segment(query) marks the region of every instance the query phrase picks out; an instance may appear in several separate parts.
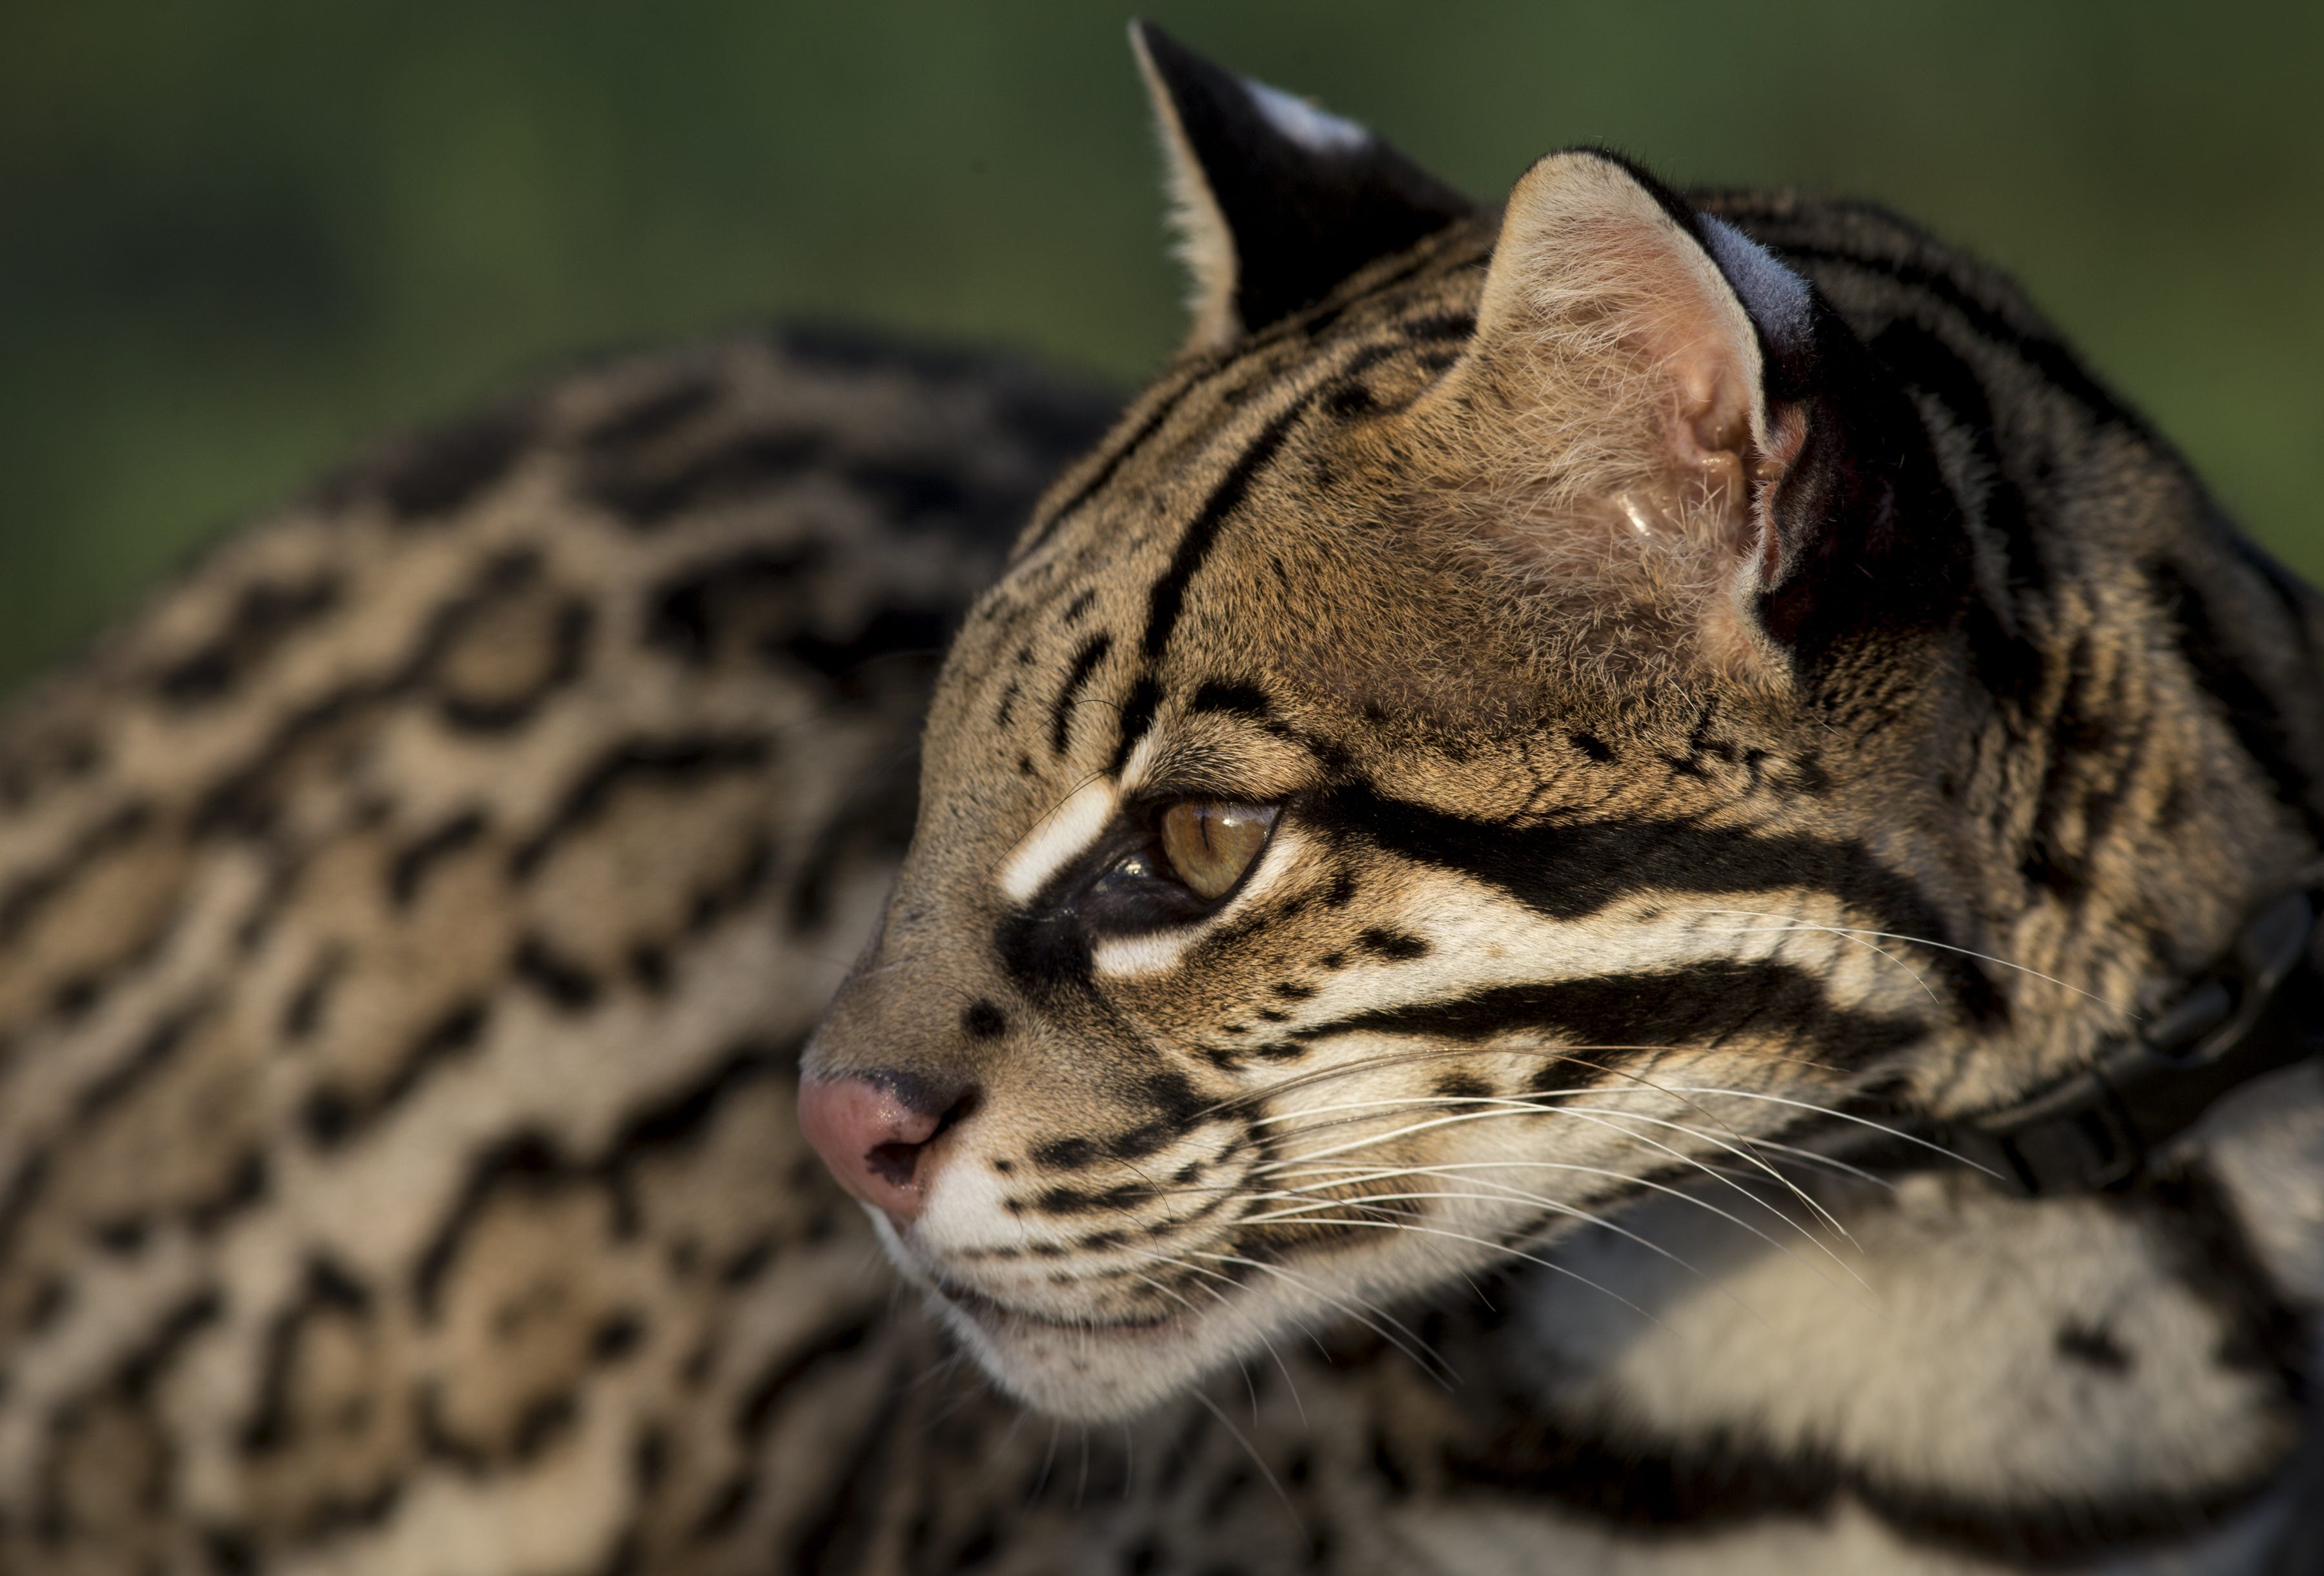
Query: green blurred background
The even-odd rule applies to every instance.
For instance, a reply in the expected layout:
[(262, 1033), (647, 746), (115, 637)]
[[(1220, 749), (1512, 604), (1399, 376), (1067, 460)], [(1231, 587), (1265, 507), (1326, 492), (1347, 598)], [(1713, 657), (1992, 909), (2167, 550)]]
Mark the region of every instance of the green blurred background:
[[(569, 353), (802, 312), (1020, 344), (1129, 384), (1168, 351), (1178, 286), (1159, 244), (1154, 158), (1118, 9), (1087, 0), (622, 5), (348, 0), (9, 0), (0, 29), (0, 684), (70, 646), (203, 536), (270, 502), (378, 429), (445, 412)], [(1148, 14), (1214, 56), (1365, 120), (1474, 193), (1497, 195), (1535, 154), (1563, 143), (1605, 141), (1688, 181), (1814, 184), (1882, 198), (2015, 270), (2107, 376), (2181, 443), (2251, 528), (2310, 574), (2324, 572), (2313, 466), (2324, 451), (2324, 112), (2317, 99), (2324, 8), (2210, 5), (1531, 4), (1149, 0)]]

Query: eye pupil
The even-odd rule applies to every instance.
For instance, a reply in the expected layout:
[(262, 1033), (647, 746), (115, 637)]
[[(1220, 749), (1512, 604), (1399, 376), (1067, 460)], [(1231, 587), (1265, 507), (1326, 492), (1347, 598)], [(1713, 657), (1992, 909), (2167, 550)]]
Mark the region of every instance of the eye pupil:
[(1171, 805), (1161, 815), (1159, 825), (1161, 849), (1178, 879), (1196, 895), (1209, 900), (1222, 896), (1240, 880), (1264, 847), (1277, 814), (1274, 806), (1188, 799)]

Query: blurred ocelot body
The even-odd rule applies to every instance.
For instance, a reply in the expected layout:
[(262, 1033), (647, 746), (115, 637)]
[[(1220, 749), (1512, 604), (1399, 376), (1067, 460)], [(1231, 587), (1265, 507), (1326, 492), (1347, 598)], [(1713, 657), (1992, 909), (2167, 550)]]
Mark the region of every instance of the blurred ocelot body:
[(589, 366), (373, 454), (227, 541), (12, 711), (0, 735), (0, 1569), (13, 1572), (1520, 1571), (2314, 1571), (2319, 1483), (2310, 1374), (2324, 1276), (2324, 1083), (2310, 1054), (2324, 752), (2318, 599), (2233, 530), (2169, 448), (2094, 380), (2009, 282), (1876, 207), (1789, 193), (1680, 193), (1597, 151), (1545, 158), (1497, 209), (1459, 197), (1356, 126), (1141, 31), (1195, 290), (1186, 347), (1130, 407), (1010, 358), (790, 328)]

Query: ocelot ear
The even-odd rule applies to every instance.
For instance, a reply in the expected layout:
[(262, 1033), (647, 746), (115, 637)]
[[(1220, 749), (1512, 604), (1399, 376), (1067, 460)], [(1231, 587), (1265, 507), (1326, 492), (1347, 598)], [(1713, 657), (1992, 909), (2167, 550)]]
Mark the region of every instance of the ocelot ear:
[(1782, 678), (1806, 641), (1828, 640), (1836, 616), (1875, 605), (1853, 572), (1837, 597), (1819, 592), (1836, 559), (1864, 570), (1896, 545), (1895, 482), (1924, 484), (1925, 439), (1895, 390), (1881, 386), (1860, 346), (1805, 281), (1732, 226), (1696, 211), (1653, 179), (1603, 152), (1568, 152), (1540, 160), (1514, 187), (1484, 283), (1474, 333), (1462, 359), (1416, 410), (1450, 461), (1449, 514), (1528, 567), (1544, 591), (1597, 604), (1594, 616), (1692, 636), (1713, 665)]
[(1268, 86), (1234, 76), (1186, 49), (1149, 22), (1132, 22), (1130, 38), (1149, 91), (1166, 153), (1179, 249), (1192, 273), (1190, 348), (1215, 348), (1313, 303), (1368, 263), (1399, 251), (1475, 209), (1473, 205), (1360, 126)]

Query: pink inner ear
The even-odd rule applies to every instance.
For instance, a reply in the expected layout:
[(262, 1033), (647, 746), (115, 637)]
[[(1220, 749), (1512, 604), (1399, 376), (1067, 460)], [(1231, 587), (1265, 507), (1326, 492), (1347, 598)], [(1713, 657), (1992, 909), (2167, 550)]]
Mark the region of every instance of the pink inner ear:
[(1755, 661), (1746, 593), (1766, 574), (1757, 502), (1798, 450), (1799, 434), (1771, 419), (1763, 401), (1759, 340), (1738, 299), (1702, 245), (1624, 168), (1598, 155), (1565, 154), (1538, 163), (1514, 190), (1486, 281), (1471, 351), (1425, 418), (1451, 456), (1460, 500), (1443, 521), (1526, 574), (1545, 608), (1572, 609), (1574, 626), (1669, 643), (1674, 630), (1694, 629), (1700, 653), (1726, 667)]
[(1737, 482), (1752, 447), (1757, 342), (1737, 336), (1738, 327), (1749, 330), (1721, 276), (1697, 245), (1656, 208), (1622, 213), (1604, 226), (1602, 260), (1591, 270), (1609, 316), (1629, 343), (1618, 347), (1633, 358), (1630, 374), (1650, 388), (1658, 387), (1666, 413), (1664, 438), (1674, 478), (1693, 479), (1707, 467), (1734, 471)]

